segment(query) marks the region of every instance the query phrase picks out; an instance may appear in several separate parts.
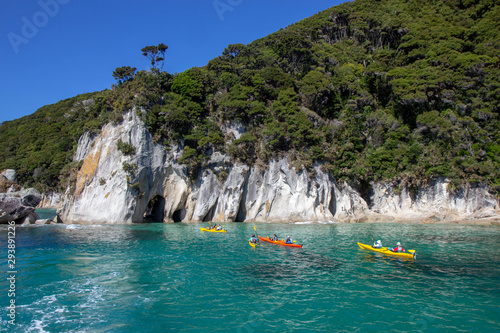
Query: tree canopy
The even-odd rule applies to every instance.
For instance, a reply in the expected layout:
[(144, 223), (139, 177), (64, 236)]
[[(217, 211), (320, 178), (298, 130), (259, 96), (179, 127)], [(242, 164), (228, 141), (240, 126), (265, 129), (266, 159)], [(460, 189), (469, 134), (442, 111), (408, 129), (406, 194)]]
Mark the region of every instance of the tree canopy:
[(151, 64), (151, 68), (154, 70), (159, 70), (160, 72), (163, 68), (165, 60), (165, 53), (168, 48), (168, 46), (162, 43), (155, 45), (147, 46), (141, 49), (142, 53), (142, 55), (149, 59)]
[(119, 84), (121, 84), (126, 81), (131, 80), (135, 75), (137, 68), (128, 66), (121, 66), (123, 67), (116, 68), (114, 72), (113, 73), (113, 77), (117, 80)]

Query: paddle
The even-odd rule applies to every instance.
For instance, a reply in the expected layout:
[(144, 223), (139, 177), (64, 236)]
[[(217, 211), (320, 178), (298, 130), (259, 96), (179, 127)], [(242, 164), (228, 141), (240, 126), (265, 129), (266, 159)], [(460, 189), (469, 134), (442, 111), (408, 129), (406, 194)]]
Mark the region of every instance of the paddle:
[[(253, 227), (256, 234), (256, 237), (257, 235), (256, 228), (254, 224)], [(259, 241), (258, 237), (257, 237), (257, 241)], [(256, 244), (257, 246), (257, 243)]]

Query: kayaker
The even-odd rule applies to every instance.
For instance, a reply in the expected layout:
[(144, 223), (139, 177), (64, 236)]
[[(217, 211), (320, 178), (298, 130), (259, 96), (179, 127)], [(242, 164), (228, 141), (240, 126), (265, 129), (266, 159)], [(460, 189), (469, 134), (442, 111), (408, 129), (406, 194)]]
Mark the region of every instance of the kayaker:
[(396, 247), (391, 249), (391, 248), (388, 249), (394, 252), (405, 252), (404, 248), (402, 247), (400, 242), (397, 242)]
[(373, 248), (382, 248), (382, 245), (381, 240), (378, 240), (378, 241), (374, 243)]
[(287, 236), (287, 238), (285, 242), (285, 243), (290, 244), (294, 243), (293, 242), (291, 238), (289, 237), (291, 236)]
[(276, 234), (275, 233), (273, 237), (268, 237), (271, 239), (269, 240), (278, 241), (278, 238)]
[(255, 244), (259, 241), (258, 240), (255, 236), (255, 234), (252, 234), (252, 237), (248, 240), (252, 243)]

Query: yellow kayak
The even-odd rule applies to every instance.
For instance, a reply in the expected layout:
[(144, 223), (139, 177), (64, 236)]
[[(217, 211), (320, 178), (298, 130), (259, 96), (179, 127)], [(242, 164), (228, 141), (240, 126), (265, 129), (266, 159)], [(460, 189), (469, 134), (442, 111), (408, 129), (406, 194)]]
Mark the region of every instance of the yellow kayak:
[(251, 245), (254, 249), (256, 246), (256, 244), (255, 244), (250, 241), (249, 240), (250, 247)]
[(411, 250), (407, 252), (397, 252), (389, 251), (387, 247), (379, 248), (375, 248), (370, 245), (364, 244), (357, 242), (357, 243), (360, 248), (369, 250), (389, 255), (398, 256), (402, 257), (415, 259), (416, 255), (415, 251)]
[(201, 231), (204, 232), (202, 231), (211, 232), (219, 232), (226, 233), (227, 231), (223, 229), (219, 230), (211, 229), (204, 228), (200, 228)]

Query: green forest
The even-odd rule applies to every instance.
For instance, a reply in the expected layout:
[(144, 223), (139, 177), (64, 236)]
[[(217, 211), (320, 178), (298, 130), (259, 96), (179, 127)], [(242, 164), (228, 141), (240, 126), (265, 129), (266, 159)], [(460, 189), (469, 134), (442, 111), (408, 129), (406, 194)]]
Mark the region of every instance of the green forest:
[[(148, 46), (137, 52), (151, 60), (151, 70), (138, 72), (128, 64), (118, 64), (112, 75), (118, 82), (108, 90), (81, 95), (41, 108), (31, 115), (0, 125), (0, 170), (11, 168), (17, 170), (19, 182), (25, 186), (34, 186), (43, 191), (62, 191), (74, 179), (80, 164), (71, 161), (80, 136), (87, 131), (98, 133), (103, 125), (109, 122), (120, 123), (123, 114), (135, 106), (157, 143), (168, 146), (176, 142), (184, 146), (180, 161), (194, 177), (215, 151), (230, 155), (233, 160), (252, 165), (264, 165), (271, 159), (286, 155), (295, 167), (310, 169), (317, 163), (339, 181), (347, 181), (363, 193), (373, 181), (392, 182), (415, 189), (436, 177), (448, 177), (454, 190), (465, 184), (487, 184), (493, 193), (500, 194), (500, 136), (499, 111), (500, 89), (500, 6), (496, 0), (455, 0), (443, 1), (413, 0), (355, 0), (326, 10), (247, 45), (237, 44), (228, 45), (221, 55), (200, 68), (194, 67), (182, 73), (171, 74), (161, 70), (168, 59), (168, 45)], [(235, 120), (245, 126), (247, 132), (237, 139), (222, 129)], [(134, 147), (121, 147), (129, 153), (135, 153)]]

